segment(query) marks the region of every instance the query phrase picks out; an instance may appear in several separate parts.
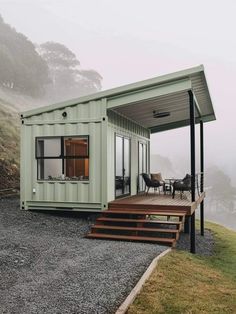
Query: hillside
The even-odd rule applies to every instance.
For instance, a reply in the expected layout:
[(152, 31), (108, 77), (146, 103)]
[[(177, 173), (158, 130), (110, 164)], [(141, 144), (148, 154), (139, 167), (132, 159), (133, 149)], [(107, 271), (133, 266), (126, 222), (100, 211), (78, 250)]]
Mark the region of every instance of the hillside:
[(20, 144), (20, 121), (18, 112), (12, 104), (0, 98), (0, 175), (0, 189), (12, 187), (17, 187), (19, 184), (19, 166)]
[(214, 234), (214, 252), (211, 256), (193, 255), (184, 251), (174, 250), (163, 258), (161, 260), (135, 301), (128, 311), (129, 314), (174, 313), (236, 313), (236, 274), (235, 270), (236, 262), (236, 232), (230, 230), (219, 225), (207, 222), (206, 227)]

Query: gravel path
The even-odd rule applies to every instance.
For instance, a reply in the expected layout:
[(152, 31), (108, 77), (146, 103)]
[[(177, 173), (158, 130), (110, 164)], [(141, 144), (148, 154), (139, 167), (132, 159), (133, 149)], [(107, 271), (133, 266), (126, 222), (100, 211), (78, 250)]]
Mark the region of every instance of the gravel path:
[[(199, 230), (196, 230), (196, 254), (203, 256), (212, 256), (214, 253), (214, 237), (212, 233), (209, 229), (205, 229), (204, 234), (204, 236), (201, 236)], [(188, 234), (180, 233), (180, 238), (177, 243), (176, 248), (176, 249), (189, 251), (190, 247), (190, 241), (189, 236)]]
[(83, 238), (89, 230), (91, 222), (86, 216), (70, 213), (53, 213), (20, 211), (18, 198), (17, 199), (0, 200), (0, 313), (37, 314), (45, 313), (49, 314), (70, 313), (86, 314), (101, 313), (113, 313), (126, 297), (139, 279), (154, 257), (166, 249), (166, 247), (151, 244), (111, 241), (92, 240)]

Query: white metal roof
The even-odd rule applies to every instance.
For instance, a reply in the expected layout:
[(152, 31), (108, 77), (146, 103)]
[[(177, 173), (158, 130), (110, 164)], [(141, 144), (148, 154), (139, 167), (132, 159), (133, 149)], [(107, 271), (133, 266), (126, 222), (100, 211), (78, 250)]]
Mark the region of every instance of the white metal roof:
[[(143, 81), (104, 91), (98, 93), (56, 104), (23, 112), (23, 118), (28, 117), (42, 113), (64, 108), (70, 106), (104, 98), (107, 98), (107, 109), (118, 112), (120, 114), (151, 130), (152, 133), (171, 129), (187, 125), (189, 124), (189, 102), (188, 91), (192, 90), (195, 97), (196, 109), (196, 120), (197, 124), (201, 119), (205, 122), (215, 120), (215, 115), (205, 75), (203, 65), (157, 77)], [(159, 119), (153, 118), (153, 110), (160, 112), (170, 112), (170, 116)]]

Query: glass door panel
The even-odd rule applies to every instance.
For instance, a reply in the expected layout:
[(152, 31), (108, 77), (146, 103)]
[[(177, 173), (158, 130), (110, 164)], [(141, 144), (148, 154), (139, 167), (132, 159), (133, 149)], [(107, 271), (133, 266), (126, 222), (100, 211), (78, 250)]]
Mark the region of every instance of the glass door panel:
[(116, 146), (115, 144), (116, 149), (115, 156), (116, 160), (115, 165), (115, 197), (119, 197), (130, 194), (130, 140), (121, 136), (116, 135), (115, 142), (116, 140)]
[(145, 190), (145, 185), (144, 181), (142, 177), (142, 173), (146, 173), (147, 171), (147, 148), (146, 144), (139, 142), (139, 154), (138, 158), (139, 158), (138, 162), (139, 172), (139, 187), (138, 191), (141, 192)]
[(139, 175), (139, 192), (142, 191), (144, 191), (143, 182), (142, 175), (141, 175), (143, 172), (143, 144), (141, 143), (139, 143), (139, 158), (138, 162), (139, 172), (138, 177)]
[(124, 194), (130, 194), (130, 140), (126, 138), (124, 138), (124, 167), (123, 171), (124, 179)]
[(123, 138), (119, 136), (116, 136), (116, 157), (115, 155), (116, 161), (115, 180), (115, 191), (116, 197), (117, 197), (123, 194), (123, 162), (122, 158), (123, 154)]

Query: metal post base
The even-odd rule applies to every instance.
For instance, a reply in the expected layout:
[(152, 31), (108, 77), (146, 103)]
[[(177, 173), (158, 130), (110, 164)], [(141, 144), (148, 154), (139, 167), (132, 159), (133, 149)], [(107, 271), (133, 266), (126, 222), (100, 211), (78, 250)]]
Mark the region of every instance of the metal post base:
[(204, 201), (202, 201), (202, 203), (200, 205), (200, 226), (201, 236), (204, 236)]
[(190, 252), (194, 254), (196, 252), (195, 241), (195, 211), (191, 216), (191, 227), (190, 242)]

